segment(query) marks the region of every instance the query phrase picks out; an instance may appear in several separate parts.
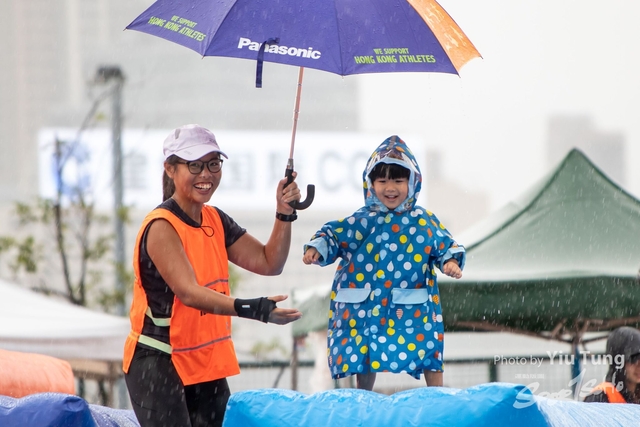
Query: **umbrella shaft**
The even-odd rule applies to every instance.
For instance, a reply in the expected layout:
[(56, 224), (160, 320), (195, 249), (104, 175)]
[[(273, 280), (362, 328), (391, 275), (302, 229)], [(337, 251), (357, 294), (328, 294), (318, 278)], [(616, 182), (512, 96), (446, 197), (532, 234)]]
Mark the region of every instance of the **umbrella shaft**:
[(291, 142), (290, 148), (289, 159), (293, 159), (297, 126), (299, 111), (301, 94), (303, 75), (304, 71), (304, 67), (300, 67), (299, 70), (297, 89), (296, 94), (294, 108), (293, 122)]

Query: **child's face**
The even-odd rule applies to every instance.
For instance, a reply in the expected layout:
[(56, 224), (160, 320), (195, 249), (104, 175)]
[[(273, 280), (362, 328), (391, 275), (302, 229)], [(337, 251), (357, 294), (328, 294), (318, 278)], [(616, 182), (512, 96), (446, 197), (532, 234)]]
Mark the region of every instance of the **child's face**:
[(397, 208), (402, 202), (404, 202), (408, 195), (408, 178), (402, 178), (392, 179), (388, 178), (377, 178), (372, 183), (374, 192), (379, 200), (390, 210)]

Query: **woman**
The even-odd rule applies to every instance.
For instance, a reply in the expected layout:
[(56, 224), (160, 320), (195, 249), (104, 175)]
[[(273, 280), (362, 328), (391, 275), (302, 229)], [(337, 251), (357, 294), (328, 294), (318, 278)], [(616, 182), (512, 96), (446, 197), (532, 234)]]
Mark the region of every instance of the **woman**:
[(611, 357), (609, 369), (604, 382), (595, 387), (591, 394), (585, 397), (585, 402), (622, 403), (631, 403), (636, 404), (640, 403), (640, 360), (640, 331), (630, 327), (620, 327), (611, 332), (607, 340), (607, 355)]
[(123, 367), (132, 405), (141, 426), (220, 426), (230, 393), (226, 377), (240, 373), (231, 337), (231, 315), (284, 325), (301, 317), (300, 312), (294, 309), (277, 308), (276, 303), (285, 300), (286, 296), (241, 300), (229, 297), (228, 274), (228, 261), (257, 274), (276, 275), (282, 272), (290, 248), (291, 222), (296, 219), (295, 211), (287, 203), (301, 199), (296, 182), (286, 186), (286, 178), (279, 182), (276, 196), (277, 202), (276, 221), (266, 246), (259, 242), (219, 209), (206, 205), (220, 184), (224, 154), (220, 149), (212, 132), (198, 125), (186, 125), (174, 130), (164, 141), (163, 203), (147, 215), (140, 229), (134, 251), (134, 266), (135, 280), (130, 315), (132, 328), (125, 345)]

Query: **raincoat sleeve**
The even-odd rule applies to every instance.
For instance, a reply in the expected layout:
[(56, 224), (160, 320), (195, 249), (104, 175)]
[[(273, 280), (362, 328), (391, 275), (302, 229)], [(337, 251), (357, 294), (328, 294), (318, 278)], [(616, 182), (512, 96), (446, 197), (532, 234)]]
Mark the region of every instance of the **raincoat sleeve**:
[(325, 266), (334, 263), (341, 255), (341, 243), (336, 232), (336, 228), (344, 227), (342, 223), (338, 221), (333, 221), (326, 224), (318, 231), (314, 234), (309, 242), (304, 245), (304, 252), (306, 252), (309, 247), (314, 247), (319, 252), (320, 257), (317, 263), (321, 266)]
[(446, 262), (453, 258), (457, 261), (461, 270), (464, 269), (466, 258), (466, 253), (465, 248), (457, 243), (443, 224), (438, 219), (434, 214), (430, 214), (430, 221), (435, 230), (434, 236), (435, 240), (434, 246), (435, 250), (436, 263), (441, 271), (442, 270)]

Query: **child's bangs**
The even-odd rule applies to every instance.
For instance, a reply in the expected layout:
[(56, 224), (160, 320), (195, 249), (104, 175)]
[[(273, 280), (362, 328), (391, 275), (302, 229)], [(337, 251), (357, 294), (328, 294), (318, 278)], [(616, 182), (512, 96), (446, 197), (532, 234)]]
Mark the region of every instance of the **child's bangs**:
[(378, 163), (369, 174), (370, 181), (376, 181), (374, 180), (380, 178), (389, 179), (400, 179), (404, 178), (409, 179), (410, 175), (410, 171), (406, 168), (397, 164)]

